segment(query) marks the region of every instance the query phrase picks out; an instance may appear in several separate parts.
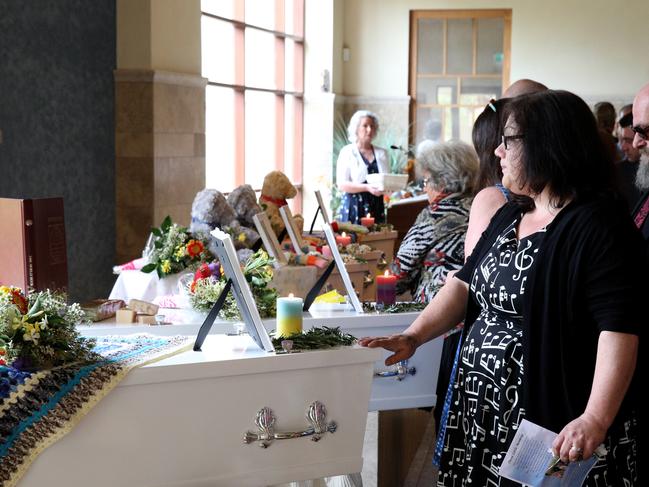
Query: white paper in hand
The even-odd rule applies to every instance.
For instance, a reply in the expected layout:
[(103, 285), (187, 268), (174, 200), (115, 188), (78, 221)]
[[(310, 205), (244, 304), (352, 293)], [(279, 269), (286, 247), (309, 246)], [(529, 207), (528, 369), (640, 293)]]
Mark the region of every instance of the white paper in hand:
[[(507, 452), (499, 471), (500, 476), (531, 486), (552, 487), (580, 487), (591, 469), (599, 458), (594, 454), (590, 458), (577, 462), (570, 462), (564, 469), (563, 464), (557, 466), (551, 475), (545, 475), (554, 458), (551, 452), (552, 443), (558, 434), (524, 419), (520, 425)], [(601, 445), (597, 450), (598, 455), (607, 454)]]

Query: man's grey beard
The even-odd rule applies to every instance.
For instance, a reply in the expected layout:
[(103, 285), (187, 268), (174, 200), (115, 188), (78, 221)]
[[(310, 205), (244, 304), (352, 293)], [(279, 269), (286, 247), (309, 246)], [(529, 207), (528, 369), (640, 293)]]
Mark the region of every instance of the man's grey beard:
[(649, 189), (649, 150), (646, 146), (640, 150), (640, 158), (636, 174), (635, 184), (639, 189), (644, 191)]

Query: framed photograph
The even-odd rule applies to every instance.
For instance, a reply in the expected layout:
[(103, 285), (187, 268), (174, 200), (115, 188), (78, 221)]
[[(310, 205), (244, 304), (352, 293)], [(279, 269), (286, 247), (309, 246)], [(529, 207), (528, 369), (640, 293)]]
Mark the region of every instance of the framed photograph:
[(351, 303), (355, 311), (359, 313), (363, 313), (363, 308), (354, 288), (344, 263), (338, 249), (335, 238), (334, 232), (329, 224), (325, 224), (323, 227), (325, 236), (327, 243), (330, 248), (337, 267), (339, 271)]
[(279, 208), (280, 214), (284, 222), (288, 234), (296, 254), (300, 255), (304, 254), (303, 249), (306, 245), (303, 239), (300, 231), (296, 224), (291, 211), (289, 207), (286, 205)]
[(250, 335), (261, 349), (267, 352), (273, 352), (274, 348), (268, 333), (263, 324), (258, 311), (251, 291), (241, 269), (235, 249), (230, 236), (216, 227), (210, 234), (216, 238), (216, 251), (222, 268), (225, 275), (232, 281), (231, 292), (233, 293), (247, 330)]
[(331, 222), (328, 215), (327, 210), (325, 205), (320, 191), (316, 189), (315, 194), (320, 211), (323, 219), (326, 224), (330, 224)]
[(263, 211), (253, 216), (253, 220), (266, 250), (270, 256), (274, 258), (274, 267), (278, 268), (288, 264), (286, 257), (282, 251), (276, 236), (272, 228), (267, 216)]

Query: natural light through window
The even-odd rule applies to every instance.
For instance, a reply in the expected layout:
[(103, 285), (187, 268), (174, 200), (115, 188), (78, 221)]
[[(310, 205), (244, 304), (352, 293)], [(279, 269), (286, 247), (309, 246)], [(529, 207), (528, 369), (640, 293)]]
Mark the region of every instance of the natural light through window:
[(202, 74), (208, 81), (206, 92), (206, 181), (208, 187), (227, 192), (244, 183), (251, 184), (255, 190), (260, 190), (265, 174), (273, 170), (281, 170), (299, 187), (302, 175), (302, 127), (304, 63), (304, 0), (202, 0)]

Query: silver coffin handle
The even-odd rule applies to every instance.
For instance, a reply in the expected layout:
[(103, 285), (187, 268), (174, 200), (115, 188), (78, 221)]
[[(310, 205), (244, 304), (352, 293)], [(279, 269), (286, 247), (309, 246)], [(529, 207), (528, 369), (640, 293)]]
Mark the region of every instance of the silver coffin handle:
[(416, 375), (416, 367), (408, 367), (408, 360), (404, 360), (397, 363), (391, 370), (381, 371), (375, 371), (374, 374), (377, 377), (394, 377), (397, 381), (401, 381), (409, 375)]
[(337, 425), (335, 421), (326, 422), (326, 408), (321, 402), (315, 401), (309, 407), (305, 416), (311, 425), (304, 430), (292, 432), (274, 432), (274, 426), (276, 419), (272, 410), (267, 407), (262, 408), (257, 414), (255, 422), (258, 428), (258, 432), (247, 431), (244, 436), (243, 441), (246, 445), (255, 441), (259, 442), (260, 448), (266, 448), (272, 444), (273, 440), (281, 440), (305, 437), (311, 437), (311, 441), (319, 441), (326, 432), (333, 433), (337, 430)]

